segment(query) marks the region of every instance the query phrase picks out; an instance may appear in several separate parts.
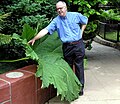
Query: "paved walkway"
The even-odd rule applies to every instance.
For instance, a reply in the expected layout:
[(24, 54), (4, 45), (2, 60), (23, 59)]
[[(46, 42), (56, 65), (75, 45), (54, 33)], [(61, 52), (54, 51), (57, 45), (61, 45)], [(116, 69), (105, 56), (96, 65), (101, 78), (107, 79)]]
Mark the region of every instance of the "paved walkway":
[(56, 97), (50, 100), (49, 103), (50, 104), (120, 104), (120, 51), (111, 47), (105, 46), (95, 42), (92, 43), (93, 48), (90, 51), (86, 50), (86, 54), (88, 58), (88, 66), (85, 71), (85, 76), (86, 82), (84, 91), (84, 95), (79, 97), (78, 99), (70, 103), (62, 101), (60, 101), (60, 99)]

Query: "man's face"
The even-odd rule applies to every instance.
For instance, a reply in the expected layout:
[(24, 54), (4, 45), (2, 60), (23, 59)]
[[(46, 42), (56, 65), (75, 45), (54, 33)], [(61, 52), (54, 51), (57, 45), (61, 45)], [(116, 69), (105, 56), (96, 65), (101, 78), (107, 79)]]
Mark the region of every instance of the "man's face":
[(62, 2), (60, 2), (56, 4), (56, 8), (58, 15), (63, 16), (63, 17), (66, 16), (67, 8)]

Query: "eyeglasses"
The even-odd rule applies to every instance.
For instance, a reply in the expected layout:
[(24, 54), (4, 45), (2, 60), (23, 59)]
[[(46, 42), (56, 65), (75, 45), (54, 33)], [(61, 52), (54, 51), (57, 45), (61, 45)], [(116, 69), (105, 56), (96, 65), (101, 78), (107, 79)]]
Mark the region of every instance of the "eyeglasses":
[(56, 8), (57, 12), (59, 10), (63, 10), (61, 9), (65, 8), (65, 6), (63, 7)]

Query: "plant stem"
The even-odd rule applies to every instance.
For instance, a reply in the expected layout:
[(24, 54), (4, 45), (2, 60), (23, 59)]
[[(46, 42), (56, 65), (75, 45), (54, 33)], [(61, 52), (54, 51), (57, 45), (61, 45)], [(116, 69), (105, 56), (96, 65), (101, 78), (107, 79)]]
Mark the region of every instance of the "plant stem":
[(14, 60), (0, 60), (0, 62), (15, 62), (25, 60), (30, 59), (27, 57), (23, 58)]

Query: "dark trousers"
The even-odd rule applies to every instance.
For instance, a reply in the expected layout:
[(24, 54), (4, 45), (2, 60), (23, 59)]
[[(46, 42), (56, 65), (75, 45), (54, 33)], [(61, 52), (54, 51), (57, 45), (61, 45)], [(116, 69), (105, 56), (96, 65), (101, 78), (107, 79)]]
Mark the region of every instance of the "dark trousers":
[(78, 40), (80, 41), (75, 42), (71, 43), (73, 42), (69, 43), (63, 43), (63, 48), (62, 46), (63, 50), (63, 53), (65, 61), (69, 64), (72, 69), (74, 64), (75, 66), (75, 73), (80, 82), (83, 86), (84, 88), (84, 59), (85, 51), (84, 44), (82, 39)]

